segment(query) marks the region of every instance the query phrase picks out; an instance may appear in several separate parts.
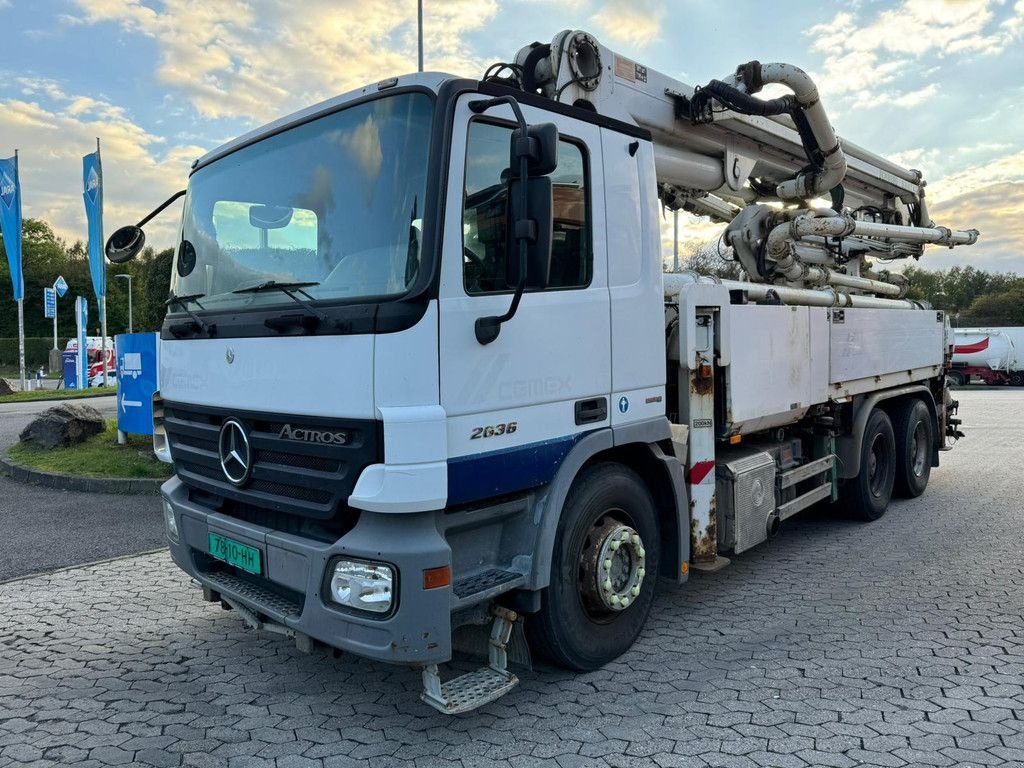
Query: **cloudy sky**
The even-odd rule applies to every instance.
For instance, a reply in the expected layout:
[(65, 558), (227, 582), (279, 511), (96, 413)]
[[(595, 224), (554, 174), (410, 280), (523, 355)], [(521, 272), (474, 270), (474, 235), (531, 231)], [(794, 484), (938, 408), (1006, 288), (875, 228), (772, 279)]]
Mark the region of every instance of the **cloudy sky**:
[[(550, 40), (561, 28), (587, 28), (612, 48), (694, 85), (727, 74), (742, 60), (789, 61), (815, 75), (831, 118), (843, 137), (925, 172), (933, 218), (937, 223), (982, 229), (983, 241), (971, 249), (930, 250), (921, 265), (939, 268), (961, 263), (1024, 273), (1024, 53), (1024, 0), (863, 0), (768, 3), (757, 0), (594, 0), (426, 0), (427, 69), (476, 76), (493, 60), (509, 60), (524, 43)], [(144, 0), (0, 0), (0, 158), (20, 149), (25, 215), (46, 218), (68, 239), (84, 238), (86, 227), (81, 195), (81, 157), (102, 137), (107, 227), (135, 220), (182, 185), (193, 157), (252, 127), (358, 85), (416, 69), (415, 0)], [(171, 245), (173, 218), (149, 232), (156, 245)], [(707, 237), (707, 227), (687, 220), (684, 232), (687, 238)]]

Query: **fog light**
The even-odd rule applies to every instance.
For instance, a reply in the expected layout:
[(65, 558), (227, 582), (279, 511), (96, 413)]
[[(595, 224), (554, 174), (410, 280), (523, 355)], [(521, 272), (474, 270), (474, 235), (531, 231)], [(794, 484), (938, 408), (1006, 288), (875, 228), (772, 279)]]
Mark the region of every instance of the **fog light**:
[(179, 532), (175, 513), (173, 508), (168, 500), (163, 499), (163, 510), (165, 525), (168, 537), (171, 542), (175, 544), (179, 543)]
[(350, 608), (377, 613), (387, 613), (392, 608), (394, 573), (390, 566), (380, 563), (376, 563), (342, 560), (335, 563), (330, 585), (331, 596), (334, 602)]

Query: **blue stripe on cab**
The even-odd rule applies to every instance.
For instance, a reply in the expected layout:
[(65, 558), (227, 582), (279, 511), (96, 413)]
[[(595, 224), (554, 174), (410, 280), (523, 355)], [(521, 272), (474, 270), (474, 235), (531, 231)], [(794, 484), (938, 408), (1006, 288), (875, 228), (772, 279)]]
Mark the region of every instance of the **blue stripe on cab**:
[(448, 505), (456, 505), (517, 492), (541, 486), (551, 482), (562, 461), (576, 443), (586, 433), (578, 433), (545, 441), (526, 444), (518, 447), (452, 458), (448, 459)]

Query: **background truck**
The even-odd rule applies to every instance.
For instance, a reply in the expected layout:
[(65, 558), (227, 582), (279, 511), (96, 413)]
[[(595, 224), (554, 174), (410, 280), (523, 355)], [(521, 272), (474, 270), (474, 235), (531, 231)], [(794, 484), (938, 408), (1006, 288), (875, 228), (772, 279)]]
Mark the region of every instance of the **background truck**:
[(1024, 386), (1024, 328), (956, 328), (951, 368), (947, 375), (954, 385), (964, 385), (977, 378), (989, 385), (1001, 385)]
[[(507, 663), (528, 650), (575, 671), (599, 668), (627, 650), (645, 626), (659, 577), (682, 584), (693, 569), (716, 571), (813, 503), (839, 500), (864, 521), (880, 518), (894, 493), (921, 495), (957, 422), (945, 381), (952, 341), (945, 314), (905, 298), (906, 281), (876, 264), (922, 254), (925, 243), (971, 244), (979, 233), (934, 226), (927, 213), (922, 176), (836, 137), (810, 77), (791, 65), (750, 62), (697, 90), (612, 51), (584, 32), (567, 31), (489, 69), (480, 80), (433, 73), (391, 78), (293, 114), (218, 148), (196, 162), (189, 181), (161, 346), (161, 391), (155, 399), (155, 449), (176, 471), (161, 491), (173, 561), (202, 585), (205, 598), (235, 609), (251, 625), (291, 636), (305, 650), (320, 644), (423, 670), (424, 700), (444, 712), (466, 711), (502, 695), (517, 683)], [(744, 278), (729, 281), (692, 273), (663, 275), (660, 221), (665, 206), (707, 214), (725, 225), (722, 247)], [(473, 639), (489, 656), (483, 668), (442, 682), (438, 668)], [(129, 260), (145, 243), (141, 227), (170, 201), (137, 225), (114, 232), (106, 251), (113, 261)], [(789, 93), (767, 101), (754, 95), (771, 83)]]
[[(113, 338), (107, 337), (104, 344), (104, 338), (97, 336), (89, 336), (87, 340), (88, 380), (90, 386), (102, 386), (104, 369), (103, 360), (103, 350), (106, 350), (106, 364), (108, 381), (112, 384), (116, 382), (116, 357)], [(73, 338), (68, 340), (65, 351), (74, 353), (78, 348), (78, 340)]]

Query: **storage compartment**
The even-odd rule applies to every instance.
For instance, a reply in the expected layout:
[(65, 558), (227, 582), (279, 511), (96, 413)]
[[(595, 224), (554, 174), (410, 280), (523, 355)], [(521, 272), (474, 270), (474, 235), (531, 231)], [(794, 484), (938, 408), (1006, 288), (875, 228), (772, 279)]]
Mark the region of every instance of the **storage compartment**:
[(767, 540), (770, 521), (776, 510), (775, 490), (776, 462), (772, 455), (765, 451), (730, 452), (718, 460), (716, 467), (716, 489), (719, 538), (719, 548), (740, 553)]

